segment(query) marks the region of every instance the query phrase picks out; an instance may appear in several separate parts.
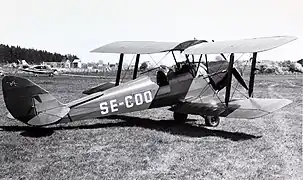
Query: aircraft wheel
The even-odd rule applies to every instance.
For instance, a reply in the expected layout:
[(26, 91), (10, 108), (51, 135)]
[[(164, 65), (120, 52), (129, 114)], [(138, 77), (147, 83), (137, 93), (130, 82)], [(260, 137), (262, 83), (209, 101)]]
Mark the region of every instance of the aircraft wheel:
[(182, 123), (186, 122), (188, 115), (189, 114), (186, 114), (174, 112), (173, 116), (175, 121), (181, 123)]
[(220, 117), (218, 116), (204, 116), (205, 122), (206, 125), (212, 127), (217, 127), (219, 125), (220, 121)]

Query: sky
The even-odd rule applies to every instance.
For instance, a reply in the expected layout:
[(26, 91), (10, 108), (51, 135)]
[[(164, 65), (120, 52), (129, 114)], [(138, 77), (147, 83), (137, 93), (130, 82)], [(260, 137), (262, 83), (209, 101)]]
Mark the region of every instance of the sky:
[[(94, 0), (50, 0), (46, 1), (38, 0), (0, 0), (0, 44), (18, 45), (22, 47), (39, 49), (64, 54), (75, 54), (84, 62), (96, 62), (100, 60), (113, 63), (118, 62), (119, 55), (93, 53), (89, 52), (96, 48), (114, 41), (134, 40), (155, 41), (165, 41), (180, 42), (195, 38), (216, 41), (282, 35), (298, 36), (297, 40), (276, 49), (258, 54), (258, 59), (285, 60), (298, 60), (303, 58), (303, 2), (299, 0), (188, 0)], [(164, 55), (152, 55), (153, 59), (158, 62)], [(174, 60), (168, 59), (161, 64), (170, 64)], [(125, 60), (130, 62), (133, 56), (128, 55)], [(144, 54), (143, 59), (151, 60), (150, 56)]]

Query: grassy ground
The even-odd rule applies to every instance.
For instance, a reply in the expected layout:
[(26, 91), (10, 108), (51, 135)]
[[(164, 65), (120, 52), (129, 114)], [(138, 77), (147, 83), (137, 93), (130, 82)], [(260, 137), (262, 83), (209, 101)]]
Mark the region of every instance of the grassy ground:
[[(302, 76), (258, 76), (256, 82), (255, 97), (287, 98), (293, 100), (293, 103), (273, 114), (253, 120), (233, 119), (224, 119), (217, 128), (204, 127), (204, 123), (199, 116), (190, 116), (191, 121), (183, 125), (176, 125), (172, 119), (172, 113), (164, 108), (137, 112), (104, 119), (96, 119), (62, 125), (54, 125), (41, 130), (30, 128), (20, 122), (6, 118), (6, 109), (3, 101), (2, 90), (0, 98), (0, 179), (303, 179), (302, 156)], [(81, 92), (91, 86), (96, 85), (103, 81), (97, 78), (65, 77), (59, 76), (52, 78), (31, 76), (30, 78), (64, 102), (68, 102), (82, 96)]]

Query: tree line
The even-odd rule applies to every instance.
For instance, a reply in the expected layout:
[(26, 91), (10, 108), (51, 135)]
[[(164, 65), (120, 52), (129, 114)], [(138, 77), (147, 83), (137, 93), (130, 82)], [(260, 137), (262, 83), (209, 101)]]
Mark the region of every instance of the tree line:
[(51, 53), (44, 50), (38, 50), (30, 48), (30, 49), (26, 48), (22, 48), (19, 46), (12, 46), (1, 44), (0, 45), (0, 63), (19, 63), (19, 61), (24, 60), (25, 60), (29, 63), (35, 64), (39, 64), (43, 62), (60, 62), (65, 60), (69, 60), (72, 61), (75, 59), (80, 59), (75, 55), (70, 54), (64, 55), (57, 53)]

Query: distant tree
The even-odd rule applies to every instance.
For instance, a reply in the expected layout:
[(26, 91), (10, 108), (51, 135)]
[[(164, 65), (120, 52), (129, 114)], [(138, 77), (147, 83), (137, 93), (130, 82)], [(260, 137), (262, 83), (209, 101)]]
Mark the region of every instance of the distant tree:
[(290, 65), (289, 70), (291, 72), (303, 72), (303, 68), (301, 64), (296, 62), (294, 62)]
[(39, 64), (43, 62), (50, 62), (48, 61), (61, 62), (65, 57), (67, 60), (67, 56), (72, 62), (75, 59), (80, 59), (75, 55), (70, 54), (66, 55), (62, 55), (57, 53), (51, 53), (44, 50), (37, 50), (32, 48), (30, 49), (22, 48), (19, 46), (10, 46), (2, 44), (0, 44), (0, 63), (17, 63), (21, 60), (25, 60), (29, 63), (34, 63)]

